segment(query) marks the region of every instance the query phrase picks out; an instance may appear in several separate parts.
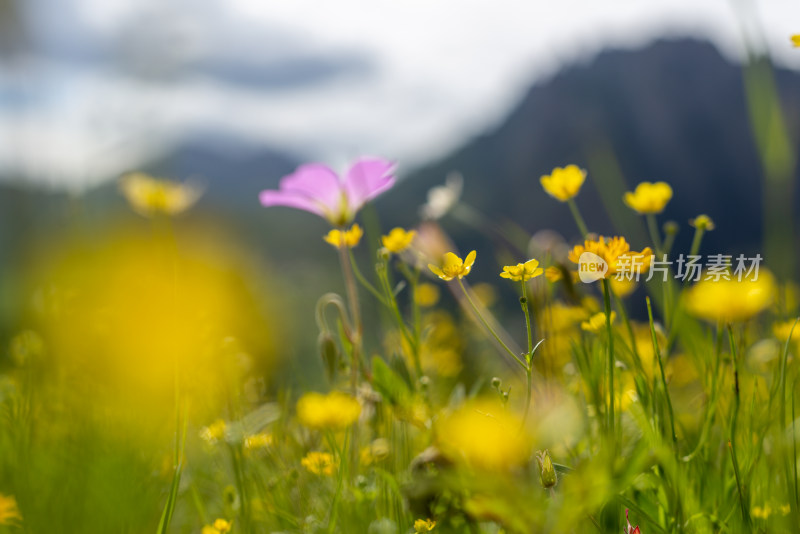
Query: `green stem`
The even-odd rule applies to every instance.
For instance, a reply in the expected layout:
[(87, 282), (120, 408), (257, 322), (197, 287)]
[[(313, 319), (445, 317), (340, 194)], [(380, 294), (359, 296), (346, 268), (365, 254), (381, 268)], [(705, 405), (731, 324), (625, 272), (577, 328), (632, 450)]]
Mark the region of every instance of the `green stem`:
[(378, 300), (383, 304), (388, 306), (388, 305), (384, 298), (380, 293), (363, 275), (358, 267), (351, 249), (349, 251), (349, 256), (352, 269), (358, 282), (374, 296)]
[(694, 256), (697, 255), (700, 249), (702, 238), (704, 233), (704, 229), (698, 227), (696, 228), (690, 250), (690, 256)]
[(654, 245), (657, 254), (662, 251), (662, 244), (658, 228), (656, 219), (655, 214), (649, 213), (645, 217), (646, 219), (649, 233)]
[(654, 353), (658, 362), (662, 384), (669, 414), (671, 435), (673, 443), (674, 452), (677, 459), (678, 453), (677, 437), (675, 432), (674, 415), (671, 400), (666, 381), (664, 369), (660, 351), (654, 326), (654, 322), (650, 298), (646, 296), (646, 301), (648, 312), (649, 321)]
[(608, 279), (603, 278), (604, 298), (604, 304), (606, 319), (606, 326), (608, 341), (608, 374), (609, 398), (608, 428), (610, 437), (614, 435), (615, 418), (614, 397), (614, 338), (611, 323), (611, 311), (610, 284)]
[(525, 316), (526, 324), (528, 347), (528, 352), (526, 355), (526, 364), (525, 368), (527, 387), (526, 400), (522, 422), (523, 427), (527, 419), (530, 407), (532, 392), (532, 358), (534, 349), (533, 344), (530, 316), (526, 291), (526, 283), (523, 276), (521, 283), (521, 294), (520, 303)]
[(352, 329), (348, 334), (352, 345), (351, 370), (351, 391), (355, 395), (357, 390), (361, 348), (361, 339), (362, 327), (361, 322), (357, 288), (353, 276), (352, 265), (348, 258), (349, 254), (347, 246), (339, 246), (339, 251), (340, 261), (343, 274), (350, 311)]
[(422, 376), (422, 371), (418, 345), (405, 323), (401, 313), (395, 296), (389, 283), (385, 264), (380, 264), (377, 270), (377, 273), (385, 293), (389, 308), (392, 310), (394, 317), (403, 336), (409, 344), (413, 361), (418, 378)]
[(748, 531), (752, 531), (752, 527), (743, 492), (736, 451), (735, 439), (740, 401), (740, 395), (738, 369), (737, 352), (731, 325), (728, 325), (729, 339), (734, 369), (734, 399), (733, 412), (731, 426), (731, 433), (729, 443), (740, 504), (743, 520), (748, 527)]
[(586, 224), (573, 198), (569, 198), (567, 202), (577, 226), (579, 230), (584, 238), (588, 235), (589, 232)]
[(493, 329), (484, 318), (472, 299), (462, 281), (461, 278), (457, 278), (458, 282), (461, 289), (479, 320), (486, 329), (503, 348), (511, 356), (526, 370), (527, 366), (520, 357), (511, 350)]

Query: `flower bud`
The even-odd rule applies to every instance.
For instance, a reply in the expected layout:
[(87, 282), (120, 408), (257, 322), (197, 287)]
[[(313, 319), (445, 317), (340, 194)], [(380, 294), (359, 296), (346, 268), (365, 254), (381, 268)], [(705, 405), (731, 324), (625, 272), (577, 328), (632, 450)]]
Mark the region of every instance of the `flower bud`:
[(536, 456), (540, 471), (540, 479), (542, 486), (546, 489), (553, 488), (557, 483), (557, 475), (550, 457), (548, 449), (537, 453)]
[(676, 235), (679, 230), (679, 226), (677, 222), (671, 220), (664, 223), (663, 228), (666, 235)]
[(333, 381), (336, 375), (337, 365), (339, 357), (337, 344), (329, 332), (322, 332), (318, 339), (318, 345), (326, 374), (328, 380)]

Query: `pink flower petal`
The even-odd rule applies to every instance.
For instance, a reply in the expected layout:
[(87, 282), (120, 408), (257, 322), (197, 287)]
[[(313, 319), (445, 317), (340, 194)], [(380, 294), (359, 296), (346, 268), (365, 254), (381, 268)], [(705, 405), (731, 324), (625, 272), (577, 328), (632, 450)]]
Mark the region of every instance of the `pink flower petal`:
[(354, 213), (362, 207), (364, 203), (374, 198), (394, 185), (395, 179), (391, 172), (393, 170), (394, 164), (386, 160), (376, 158), (372, 159), (364, 158), (353, 164), (345, 176), (344, 186), (347, 197), (349, 212)]
[(310, 198), (301, 193), (271, 190), (265, 190), (260, 193), (259, 198), (262, 205), (266, 207), (277, 206), (286, 206), (310, 212), (323, 217), (327, 216), (321, 205)]
[(338, 176), (331, 169), (324, 165), (313, 163), (302, 165), (293, 173), (281, 179), (278, 191), (273, 190), (263, 191), (260, 196), (261, 205), (267, 206), (282, 205), (308, 211), (332, 220), (338, 218), (343, 206), (342, 196), (343, 188)]

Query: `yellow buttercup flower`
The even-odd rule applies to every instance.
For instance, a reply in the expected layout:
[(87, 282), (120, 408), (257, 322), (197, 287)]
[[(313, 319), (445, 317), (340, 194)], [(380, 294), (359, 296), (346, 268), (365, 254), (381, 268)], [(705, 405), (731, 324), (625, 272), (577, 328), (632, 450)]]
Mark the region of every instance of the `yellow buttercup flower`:
[(212, 525), (204, 526), (202, 530), (202, 534), (225, 534), (230, 532), (232, 528), (232, 521), (228, 521), (223, 519), (216, 519)]
[(224, 439), (225, 437), (227, 427), (225, 421), (220, 419), (215, 421), (206, 427), (203, 428), (200, 433), (200, 437), (208, 443), (213, 444)]
[(449, 281), (457, 277), (460, 279), (469, 274), (476, 257), (476, 251), (472, 250), (463, 260), (455, 254), (451, 252), (446, 252), (441, 268), (431, 264), (428, 265), (429, 269), (442, 280)]
[(553, 170), (550, 175), (543, 175), (540, 179), (541, 184), (546, 192), (553, 197), (563, 202), (570, 200), (578, 194), (586, 178), (586, 171), (574, 165), (569, 165), (563, 168), (558, 167)]
[(452, 413), (438, 420), (436, 431), (439, 448), (452, 459), (462, 461), (472, 467), (493, 471), (504, 469), (523, 464), (529, 456), (529, 443), (527, 435), (520, 431), (520, 421), (496, 402), (476, 401), (463, 406)]
[(792, 43), (794, 47), (800, 47), (800, 34), (795, 34), (790, 37)]
[(664, 182), (658, 182), (654, 183), (646, 182), (641, 182), (633, 192), (626, 192), (623, 197), (625, 204), (640, 214), (652, 214), (661, 213), (669, 201), (672, 197), (673, 193), (671, 186)]
[(768, 308), (773, 302), (776, 292), (776, 285), (773, 277), (769, 272), (762, 270), (758, 275), (757, 279), (743, 278), (740, 282), (736, 278), (715, 280), (711, 279), (704, 279), (690, 288), (686, 295), (686, 309), (694, 316), (710, 321), (735, 322), (748, 320)]
[(19, 510), (16, 499), (12, 496), (7, 496), (0, 493), (0, 525), (14, 525), (22, 521), (22, 516)]
[(633, 272), (637, 271), (641, 274), (649, 269), (653, 253), (649, 246), (639, 252), (631, 251), (630, 246), (624, 237), (619, 236), (608, 238), (601, 236), (594, 240), (585, 240), (584, 244), (575, 246), (568, 256), (569, 260), (580, 265), (580, 257), (585, 252), (590, 252), (604, 260), (608, 266), (608, 270), (605, 274), (605, 278), (609, 278), (624, 269)]
[(524, 263), (519, 263), (516, 265), (503, 267), (503, 271), (499, 276), (515, 281), (526, 281), (543, 274), (543, 269), (539, 267), (539, 261), (532, 259)]
[(708, 215), (702, 214), (694, 218), (689, 220), (689, 225), (700, 230), (709, 231), (714, 230), (715, 226), (713, 221)]
[[(599, 332), (605, 329), (606, 325), (606, 316), (604, 312), (599, 312), (599, 313), (592, 315), (588, 320), (581, 323), (581, 327), (583, 330), (595, 333)], [(611, 323), (614, 323), (616, 316), (615, 312), (611, 310), (610, 317)]]
[(248, 450), (265, 449), (269, 447), (273, 444), (273, 436), (268, 433), (261, 432), (257, 434), (251, 435), (246, 437), (244, 441), (244, 448)]
[(149, 217), (160, 214), (169, 215), (176, 215), (189, 209), (198, 200), (202, 193), (202, 189), (196, 185), (155, 178), (143, 173), (130, 173), (120, 179), (120, 189), (133, 209), (139, 214)]
[(437, 523), (431, 519), (417, 519), (414, 524), (415, 533), (424, 533), (433, 531)]
[(298, 418), (303, 425), (310, 428), (320, 430), (326, 429), (335, 430), (341, 430), (353, 424), (358, 418), (361, 412), (361, 407), (358, 401), (350, 395), (341, 392), (335, 391), (325, 395), (314, 392), (305, 394), (298, 400), (296, 409)]
[(438, 302), (440, 295), (440, 290), (436, 285), (429, 283), (421, 283), (416, 288), (414, 295), (415, 300), (420, 307), (432, 307)]
[(337, 248), (344, 247), (352, 248), (358, 245), (363, 235), (363, 230), (358, 224), (354, 224), (350, 229), (343, 231), (336, 229), (332, 229), (322, 238), (328, 243)]
[(301, 459), (301, 465), (307, 469), (310, 472), (317, 475), (324, 475), (329, 476), (335, 474), (337, 467), (337, 463), (335, 459), (330, 453), (313, 451), (308, 453), (305, 457)]
[(390, 231), (388, 235), (382, 236), (382, 243), (385, 248), (391, 252), (397, 254), (409, 247), (416, 235), (416, 231), (413, 230), (407, 231), (400, 227), (396, 227)]

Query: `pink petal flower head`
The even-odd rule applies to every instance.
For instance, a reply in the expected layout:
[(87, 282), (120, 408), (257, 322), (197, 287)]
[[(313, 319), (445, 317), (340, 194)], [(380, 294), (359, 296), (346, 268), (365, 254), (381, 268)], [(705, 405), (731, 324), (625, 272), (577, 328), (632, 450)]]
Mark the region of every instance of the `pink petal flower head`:
[(626, 509), (626, 517), (627, 527), (624, 532), (624, 534), (641, 534), (640, 529), (638, 525), (634, 528), (631, 526), (628, 515), (629, 511), (630, 510)]
[(260, 193), (260, 203), (265, 206), (286, 206), (310, 212), (325, 218), (334, 226), (343, 226), (352, 221), (360, 208), (367, 202), (393, 186), (396, 180), (392, 173), (394, 165), (386, 160), (362, 158), (356, 161), (342, 178), (327, 166), (314, 163), (300, 166), (294, 173), (281, 179), (278, 190), (267, 190)]

